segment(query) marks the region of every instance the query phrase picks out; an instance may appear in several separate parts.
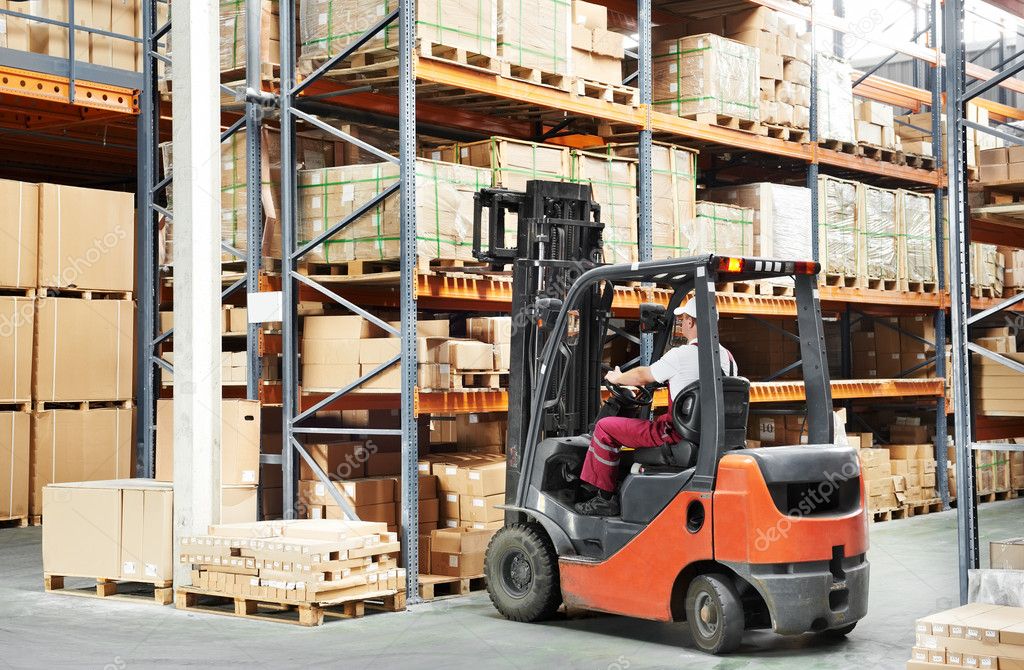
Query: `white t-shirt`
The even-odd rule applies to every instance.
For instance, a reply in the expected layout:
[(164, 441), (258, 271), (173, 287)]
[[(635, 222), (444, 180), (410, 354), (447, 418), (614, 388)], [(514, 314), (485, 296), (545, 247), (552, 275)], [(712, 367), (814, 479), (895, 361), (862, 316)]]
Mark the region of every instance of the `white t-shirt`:
[[(673, 400), (689, 384), (699, 378), (698, 348), (695, 341), (688, 344), (675, 347), (664, 354), (662, 358), (652, 364), (650, 370), (655, 380), (660, 383), (668, 381), (670, 393)], [(720, 360), (723, 373), (729, 376), (736, 376), (738, 372), (735, 361), (731, 354), (724, 346), (720, 345)]]

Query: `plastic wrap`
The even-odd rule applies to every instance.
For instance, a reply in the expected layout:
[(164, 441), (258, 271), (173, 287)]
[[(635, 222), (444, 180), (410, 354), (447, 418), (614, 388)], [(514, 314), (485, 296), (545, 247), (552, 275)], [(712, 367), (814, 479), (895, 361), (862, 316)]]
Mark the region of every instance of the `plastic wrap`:
[(1002, 254), (998, 252), (996, 245), (980, 243), (971, 243), (971, 283), (973, 288), (991, 290), (996, 297), (1001, 296), (1003, 288), (1003, 273), (1005, 265), (1005, 261)]
[[(665, 144), (653, 143), (652, 151), (652, 260), (684, 257), (691, 254), (688, 238), (683, 235), (683, 231), (692, 230), (695, 214), (696, 190), (696, 151)], [(639, 151), (636, 143), (606, 145), (599, 150), (610, 155), (638, 159)]]
[(824, 54), (818, 54), (817, 85), (817, 103), (818, 135), (820, 139), (855, 143), (852, 84), (851, 77), (852, 71), (848, 61)]
[(573, 151), (572, 156), (571, 182), (591, 185), (593, 200), (600, 205), (601, 220), (604, 225), (602, 236), (605, 263), (630, 263), (638, 260), (638, 237), (636, 207), (636, 160), (589, 152)]
[(704, 113), (722, 114), (755, 121), (759, 119), (759, 56), (757, 48), (712, 34), (703, 34), (655, 44), (652, 65), (653, 109), (667, 113), (682, 116)]
[(857, 238), (858, 230), (857, 183), (831, 177), (823, 176), (819, 178), (819, 206), (821, 210), (819, 218), (819, 255), (823, 270), (827, 274), (853, 277), (857, 275)]
[(711, 253), (725, 255), (752, 256), (754, 252), (754, 239), (753, 210), (749, 208), (699, 200), (696, 204), (696, 215), (693, 229), (687, 237), (690, 241), (692, 253)]
[(570, 65), (571, 3), (566, 0), (497, 0), (497, 56), (507, 63), (518, 66), (537, 69), (551, 74), (568, 74)]
[(968, 602), (1015, 607), (1024, 607), (1024, 570), (973, 569), (968, 571)]
[(911, 282), (936, 282), (935, 214), (934, 195), (918, 193), (901, 189), (897, 192), (898, 216), (901, 236), (905, 252), (900, 255), (905, 263), (905, 271), (906, 279)]
[(861, 223), (860, 238), (861, 243), (860, 252), (863, 264), (863, 274), (871, 279), (894, 280), (898, 278), (899, 239), (896, 212), (897, 195), (895, 191), (860, 184)]
[[(246, 67), (247, 47), (245, 10), (246, 6), (245, 0), (221, 0), (219, 21), (220, 33), (220, 71), (243, 69)], [(280, 53), (278, 4), (277, 0), (261, 0), (260, 63), (278, 63)]]
[[(396, 0), (303, 0), (299, 6), (300, 26), (300, 56), (304, 59), (326, 59), (339, 53), (398, 6)], [(495, 56), (497, 40), (497, 9), (495, 0), (417, 0), (416, 21), (417, 38), (423, 43), (437, 44), (464, 49), (472, 53)], [(398, 22), (394, 21), (383, 31), (368, 41), (364, 49), (398, 49)]]
[[(418, 159), (416, 163), (417, 253), (420, 259), (438, 258), (471, 260), (474, 195), (478, 190), (492, 186), (491, 172), (485, 169)], [(398, 166), (390, 162), (299, 171), (299, 245), (304, 244), (340, 221), (398, 180)], [(392, 259), (400, 257), (400, 209), (396, 193), (345, 227), (331, 239), (313, 248), (308, 257), (312, 261), (336, 262), (360, 259)]]
[(707, 189), (707, 200), (751, 208), (753, 212), (754, 255), (767, 258), (792, 259), (809, 259), (813, 257), (811, 242), (811, 194), (809, 188), (769, 183), (765, 182), (738, 186)]

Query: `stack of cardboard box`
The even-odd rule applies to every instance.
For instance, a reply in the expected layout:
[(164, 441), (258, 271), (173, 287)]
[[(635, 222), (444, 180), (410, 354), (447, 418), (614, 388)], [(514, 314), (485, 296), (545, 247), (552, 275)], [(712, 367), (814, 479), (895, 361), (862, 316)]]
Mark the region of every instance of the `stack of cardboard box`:
[[(241, 386), (246, 384), (248, 369), (247, 351), (230, 350), (244, 345), (244, 341), (224, 339), (222, 346), (226, 349), (221, 352), (221, 381), (224, 386)], [(238, 336), (246, 334), (248, 325), (246, 308), (226, 305), (221, 309), (221, 333), (227, 336)], [(275, 354), (263, 355), (261, 362), (261, 379), (265, 381), (279, 380), (280, 356)], [(173, 327), (173, 311), (161, 311), (159, 315), (160, 332), (165, 332)], [(173, 337), (163, 343), (161, 357), (173, 365), (174, 360), (173, 345)], [(173, 386), (173, 372), (161, 368), (161, 384), (166, 387)]]
[(637, 199), (637, 188), (636, 175), (637, 161), (632, 158), (572, 150), (571, 155), (571, 182), (590, 185), (593, 199), (600, 207), (604, 261), (610, 263), (634, 263), (639, 257), (636, 203)]
[(858, 207), (861, 211), (858, 244), (858, 254), (860, 265), (859, 275), (868, 279), (882, 282), (877, 288), (899, 288), (895, 285), (889, 286), (884, 282), (896, 282), (900, 277), (900, 236), (897, 213), (897, 195), (896, 191), (858, 183)]
[(861, 475), (863, 480), (868, 512), (886, 511), (899, 508), (905, 500), (905, 483), (902, 476), (893, 476), (889, 450), (882, 448), (868, 448), (859, 450), (861, 465)]
[(548, 78), (543, 75), (570, 75), (571, 63), (571, 30), (572, 12), (569, 0), (497, 0), (497, 54), (509, 74), (539, 83)]
[(992, 148), (979, 151), (979, 180), (984, 184), (1009, 182), (1014, 183), (1024, 181), (1024, 147), (1018, 146)]
[[(903, 277), (908, 283), (908, 290), (925, 290), (936, 286), (937, 274), (937, 267), (935, 231), (935, 202), (933, 194), (926, 194), (900, 189), (897, 193), (897, 214), (901, 247), (899, 257), (903, 265)], [(1024, 281), (1024, 271), (1020, 276)]]
[[(260, 453), (261, 419), (260, 406), (257, 401), (233, 399), (223, 399), (221, 409), (221, 522), (228, 523), (255, 521), (257, 517), (257, 487), (260, 482)], [(155, 479), (171, 483), (174, 478), (173, 398), (157, 400)]]
[(1024, 249), (1020, 249), (1006, 246), (998, 246), (996, 252), (1002, 254), (1004, 262), (1004, 279), (1003, 283), (1004, 289), (1019, 289), (1024, 288)]
[[(740, 374), (752, 380), (763, 379), (800, 359), (799, 342), (785, 333), (796, 334), (796, 320), (786, 319), (777, 320), (773, 327), (747, 319), (722, 318), (719, 323), (719, 333), (720, 341), (735, 357)], [(800, 378), (800, 370), (793, 370), (779, 379), (793, 379)]]
[(976, 297), (1001, 297), (1003, 293), (1003, 286), (1005, 271), (1005, 258), (996, 245), (976, 242), (972, 242), (970, 246), (971, 260), (970, 264), (972, 293)]
[(401, 574), (396, 562), (400, 547), (397, 536), (380, 523), (359, 521), (317, 520), (299, 520), (211, 525), (207, 534), (182, 538), (179, 561), (191, 565), (192, 587), (213, 594), (295, 602), (321, 602), (337, 598), (366, 595), (382, 596), (397, 593)]
[[(220, 72), (225, 73), (230, 72), (244, 79), (247, 55), (247, 39), (245, 11), (247, 4), (244, 0), (220, 0)], [(260, 22), (259, 59), (261, 64), (277, 64), (280, 58), (280, 29), (279, 4), (277, 0), (261, 0), (260, 5), (261, 18)]]
[(892, 444), (887, 447), (890, 455), (890, 465), (893, 476), (901, 476), (905, 483), (904, 493), (906, 503), (915, 504), (931, 501), (937, 497), (936, 488), (936, 462), (934, 458), (934, 444)]
[[(906, 153), (928, 156), (936, 155), (933, 144), (932, 123), (933, 116), (931, 112), (921, 112), (908, 115), (895, 117), (895, 130), (901, 141), (902, 150)], [(969, 167), (979, 166), (979, 152), (1001, 146), (1003, 141), (986, 133), (966, 128), (966, 160)], [(968, 102), (965, 119), (985, 126), (989, 125), (989, 114), (987, 108)], [(941, 114), (939, 122), (944, 146), (946, 142), (946, 114)]]
[(858, 183), (827, 176), (820, 176), (818, 181), (819, 195), (819, 251), (823, 273), (851, 278), (858, 277), (859, 263), (858, 253), (859, 247), (858, 240), (861, 227), (858, 203)]
[(853, 373), (854, 378), (896, 378), (904, 371), (917, 368), (905, 376), (916, 378), (926, 378), (934, 375), (934, 363), (929, 360), (935, 356), (935, 339), (934, 322), (930, 316), (918, 315), (901, 317), (876, 317), (871, 325), (865, 324), (851, 334)]
[(35, 302), (32, 397), (36, 405), (32, 420), (31, 472), (32, 492), (30, 515), (43, 515), (42, 487), (48, 483), (130, 477), (133, 472), (132, 410), (129, 401), (133, 400), (135, 307), (131, 293), (134, 287), (134, 203), (132, 194), (41, 184), (38, 197), (38, 257), (24, 261), (38, 264), (37, 287), (62, 291), (66, 297), (39, 297)]
[(855, 106), (856, 115), (855, 120), (855, 133), (858, 143), (889, 149), (900, 149), (899, 138), (895, 131), (894, 108), (890, 105), (871, 100), (859, 100)]
[(991, 669), (1020, 667), (1024, 662), (1024, 608), (1002, 606), (983, 603), (973, 603), (918, 619), (915, 628), (915, 645), (911, 652), (911, 659), (907, 663), (907, 670), (934, 670), (940, 668), (966, 667)]
[(763, 182), (738, 186), (722, 187), (707, 189), (704, 194), (705, 199), (751, 209), (753, 225), (753, 255), (766, 258), (812, 258), (810, 233), (811, 225), (811, 192), (809, 188)]
[(622, 84), (622, 60), (624, 56), (624, 40), (623, 35), (607, 30), (607, 10), (605, 6), (579, 0), (572, 0), (572, 74), (579, 79), (611, 84)]
[[(76, 0), (74, 6), (74, 24), (80, 27), (98, 29), (129, 37), (141, 36), (141, 6), (138, 0), (101, 0), (86, 2)], [(6, 47), (66, 59), (69, 54), (69, 37), (67, 28), (26, 19), (5, 17), (5, 29), (0, 31), (0, 35), (6, 35)], [(121, 38), (89, 33), (78, 30), (75, 34), (74, 59), (80, 62), (127, 70), (139, 71), (137, 59), (138, 48), (134, 42)], [(9, 10), (68, 23), (70, 16), (68, 0), (37, 0), (31, 3), (8, 1), (3, 8)]]
[(754, 256), (754, 211), (750, 208), (716, 202), (698, 201), (696, 205), (696, 215), (692, 229), (685, 232), (691, 248), (702, 253), (712, 253), (721, 255)]

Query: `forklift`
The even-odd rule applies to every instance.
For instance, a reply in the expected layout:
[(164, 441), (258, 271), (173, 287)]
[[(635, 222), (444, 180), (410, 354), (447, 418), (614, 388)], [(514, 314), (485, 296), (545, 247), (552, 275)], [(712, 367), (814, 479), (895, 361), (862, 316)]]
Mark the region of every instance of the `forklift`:
[[(511, 267), (513, 286), (505, 524), (491, 540), (484, 560), (489, 594), (496, 609), (509, 620), (531, 622), (551, 618), (561, 606), (660, 621), (685, 621), (696, 646), (712, 655), (736, 650), (746, 629), (771, 629), (786, 636), (812, 632), (845, 637), (866, 614), (868, 587), (868, 529), (859, 459), (855, 449), (835, 446), (831, 391), (817, 287), (818, 262), (706, 256), (612, 265), (603, 264), (601, 211), (587, 185), (529, 180), (524, 192), (486, 188), (475, 195), (473, 254), (496, 270)], [(751, 384), (745, 378), (725, 376), (720, 365), (715, 282), (740, 282), (790, 276), (794, 285), (803, 379), (806, 395), (808, 444), (745, 449)], [(632, 389), (604, 382), (603, 351), (612, 337), (650, 338), (654, 360), (673, 345), (675, 311), (691, 293), (696, 303), (699, 377), (669, 403), (678, 444), (621, 452), (618, 517), (585, 516), (573, 509), (584, 493), (579, 477), (595, 421), (605, 416), (650, 417), (658, 385)], [(626, 283), (667, 287), (669, 304), (640, 304), (640, 336), (629, 335), (611, 316), (617, 287)]]

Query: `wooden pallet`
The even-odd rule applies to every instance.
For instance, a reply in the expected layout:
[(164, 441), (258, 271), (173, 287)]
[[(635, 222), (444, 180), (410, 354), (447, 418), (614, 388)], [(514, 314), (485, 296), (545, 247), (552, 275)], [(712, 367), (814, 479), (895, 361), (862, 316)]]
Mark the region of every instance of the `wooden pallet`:
[(805, 143), (810, 143), (810, 133), (808, 129), (798, 128), (772, 124), (766, 124), (762, 123), (766, 136), (792, 142)]
[(757, 135), (765, 135), (766, 132), (763, 126), (758, 122), (753, 120), (740, 118), (730, 115), (711, 112), (704, 112), (700, 113), (682, 114), (681, 116), (699, 123), (748, 132)]
[(113, 408), (124, 409), (129, 409), (133, 408), (134, 404), (133, 400), (103, 401), (44, 401), (36, 400), (34, 403), (34, 408), (36, 412), (41, 412), (49, 410), (83, 410)]
[(459, 47), (448, 46), (443, 44), (420, 40), (416, 48), (418, 57), (445, 61), (472, 68), (500, 74), (501, 68), (501, 61), (494, 55), (485, 54)]
[(722, 293), (745, 294), (752, 295), (756, 293), (756, 282), (718, 282), (716, 285), (716, 292)]
[(329, 618), (358, 618), (364, 616), (366, 609), (394, 612), (406, 610), (405, 592), (387, 590), (312, 602), (299, 602), (268, 598), (258, 598), (214, 593), (191, 587), (178, 588), (173, 599), (176, 609), (311, 627), (321, 625)]
[(573, 87), (573, 77), (566, 74), (550, 72), (539, 68), (528, 67), (505, 61), (502, 61), (500, 75), (505, 78), (523, 81), (537, 85), (543, 85), (564, 91), (571, 91)]
[(904, 164), (911, 167), (928, 170), (934, 170), (936, 165), (936, 157), (917, 154), (901, 152), (902, 154)]
[(0, 529), (11, 528), (23, 528), (29, 526), (29, 519), (27, 515), (23, 515), (21, 516), (16, 516), (0, 518)]
[(421, 575), (419, 577), (419, 588), (420, 598), (425, 601), (429, 601), (444, 597), (463, 596), (475, 591), (480, 591), (486, 589), (486, 577), (482, 575), (471, 577), (452, 577), (433, 575)]
[(133, 294), (129, 291), (114, 291), (87, 289), (82, 289), (67, 287), (58, 288), (54, 287), (41, 287), (37, 289), (36, 297), (42, 298), (51, 297), (58, 297), (73, 298), (85, 300), (131, 300)]
[(821, 147), (841, 153), (857, 155), (857, 151), (858, 145), (855, 143), (831, 139), (819, 139), (818, 143)]
[(994, 491), (982, 494), (978, 494), (978, 503), (987, 503), (1017, 499), (1021, 495), (1015, 490), (1005, 490), (1003, 491)]
[(28, 517), (29, 525), (34, 526), (42, 526), (42, 515), (31, 515)]
[(898, 508), (892, 508), (881, 510), (873, 510), (869, 511), (872, 521), (876, 523), (906, 518), (905, 508), (900, 507)]
[(7, 297), (17, 297), (32, 298), (37, 297), (38, 289), (35, 287), (6, 287), (0, 286), (0, 296)]
[(575, 76), (572, 81), (571, 93), (576, 97), (585, 97), (613, 103), (623, 104), (635, 107), (639, 105), (639, 90), (635, 87), (594, 81)]
[[(347, 276), (356, 276), (400, 271), (401, 261), (397, 258), (382, 259), (352, 260), (326, 263), (309, 261), (299, 264), (298, 271), (310, 277)], [(417, 257), (417, 271), (421, 273), (435, 273), (449, 271), (456, 271), (477, 270), (485, 268), (485, 264), (473, 260)], [(274, 269), (279, 272), (279, 265)]]
[(930, 500), (909, 502), (902, 506), (906, 512), (906, 516), (910, 517), (943, 511), (943, 505), (941, 500), (937, 499), (928, 499)]
[(937, 282), (931, 281), (932, 282), (910, 281), (906, 281), (906, 290), (910, 292), (923, 293), (934, 293), (937, 289)]
[(1002, 291), (997, 292), (995, 288), (991, 286), (981, 286), (975, 285), (971, 287), (971, 293), (974, 298), (989, 298), (1002, 297)]
[(28, 412), (32, 410), (32, 403), (29, 401), (12, 401), (8, 402), (0, 401), (0, 412)]
[[(225, 85), (236, 84), (245, 84), (247, 75), (245, 65), (238, 67), (220, 71), (221, 82)], [(275, 63), (269, 63), (261, 61), (259, 65), (259, 72), (261, 81), (277, 81), (280, 77), (280, 65)]]
[(857, 287), (861, 286), (861, 278), (858, 276), (854, 276), (835, 274), (823, 274), (824, 285), (838, 287)]
[(508, 386), (508, 379), (509, 371), (453, 371), (450, 389), (443, 389), (455, 391), (486, 390), (496, 390)]
[(143, 602), (161, 605), (169, 605), (173, 600), (173, 592), (172, 581), (147, 582), (128, 580), (120, 580), (101, 578), (95, 578), (95, 587), (83, 588), (70, 588), (65, 585), (66, 576), (44, 574), (44, 590), (48, 592), (87, 597), (92, 597), (133, 602)]
[(755, 283), (758, 295), (770, 297), (792, 297), (794, 294), (794, 287), (790, 285), (777, 284), (765, 281)]
[(895, 278), (891, 279), (876, 278), (866, 277), (866, 284), (867, 288), (877, 290), (895, 291), (900, 289), (900, 280)]
[(853, 154), (882, 162), (888, 162), (896, 164), (902, 164), (903, 156), (899, 150), (865, 142), (858, 142)]

